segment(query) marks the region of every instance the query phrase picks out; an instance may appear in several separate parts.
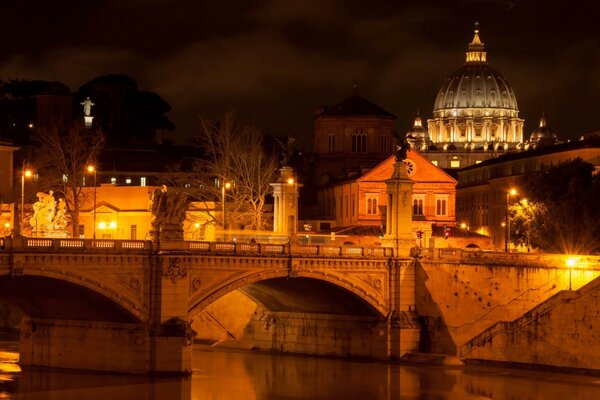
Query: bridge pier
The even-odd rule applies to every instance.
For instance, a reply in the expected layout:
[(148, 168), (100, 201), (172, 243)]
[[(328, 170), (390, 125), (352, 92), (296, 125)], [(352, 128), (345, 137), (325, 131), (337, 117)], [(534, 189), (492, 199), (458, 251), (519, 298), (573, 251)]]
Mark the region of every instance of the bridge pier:
[(411, 259), (404, 259), (394, 258), (389, 260), (390, 274), (390, 314), (388, 324), (388, 346), (389, 358), (394, 359), (400, 359), (405, 353), (418, 352), (419, 348), (420, 332), (421, 329), (417, 319), (416, 306), (416, 295), (415, 290), (416, 268), (415, 261)]

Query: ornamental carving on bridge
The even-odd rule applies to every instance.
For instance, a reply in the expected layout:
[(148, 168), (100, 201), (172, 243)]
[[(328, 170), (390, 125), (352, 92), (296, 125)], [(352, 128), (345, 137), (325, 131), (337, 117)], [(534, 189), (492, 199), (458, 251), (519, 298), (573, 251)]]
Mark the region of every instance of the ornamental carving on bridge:
[(17, 261), (12, 265), (10, 265), (9, 271), (9, 275), (11, 278), (15, 278), (23, 275), (24, 273), (24, 266), (22, 261)]
[(162, 270), (162, 274), (163, 278), (167, 278), (171, 280), (172, 283), (176, 283), (177, 280), (184, 279), (187, 275), (187, 266), (183, 263), (182, 263), (180, 258), (176, 257), (169, 260), (168, 264), (163, 264)]

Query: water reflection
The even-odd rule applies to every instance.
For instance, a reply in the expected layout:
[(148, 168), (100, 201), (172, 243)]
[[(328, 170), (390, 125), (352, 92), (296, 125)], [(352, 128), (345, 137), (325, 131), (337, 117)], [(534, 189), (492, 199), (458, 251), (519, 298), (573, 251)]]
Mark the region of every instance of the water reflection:
[(451, 369), (432, 366), (411, 366), (363, 361), (319, 358), (240, 351), (219, 351), (209, 348), (197, 348), (194, 353), (194, 374), (189, 378), (173, 377), (150, 378), (140, 376), (106, 375), (83, 373), (18, 370), (14, 362), (17, 354), (13, 349), (0, 349), (0, 399), (59, 399), (63, 400), (80, 399), (98, 400), (141, 399), (197, 400), (206, 399), (258, 399), (262, 400), (289, 399), (519, 399), (533, 400), (563, 398), (588, 400), (600, 398), (600, 380), (593, 377), (490, 368)]

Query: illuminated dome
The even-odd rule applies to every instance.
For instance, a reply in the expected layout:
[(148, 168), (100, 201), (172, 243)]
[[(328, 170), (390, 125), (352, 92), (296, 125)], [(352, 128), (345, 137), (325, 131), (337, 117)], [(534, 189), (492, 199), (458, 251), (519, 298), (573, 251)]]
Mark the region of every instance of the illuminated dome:
[(523, 120), (518, 117), (517, 99), (513, 90), (504, 76), (490, 67), (487, 61), (487, 55), (484, 44), (480, 41), (478, 25), (476, 22), (473, 39), (466, 50), (466, 60), (465, 64), (445, 80), (434, 103), (433, 118), (428, 121), (429, 133), (432, 141), (437, 143), (446, 142), (458, 142), (483, 144), (487, 142), (518, 143), (522, 141)]
[(405, 136), (407, 140), (410, 144), (412, 148), (419, 150), (424, 150), (427, 148), (428, 136), (427, 130), (423, 126), (421, 117), (417, 112), (412, 128), (407, 132)]
[(419, 139), (427, 139), (428, 135), (427, 136), (427, 131), (422, 125), (422, 120), (418, 113), (414, 121), (413, 127), (406, 133), (406, 137), (408, 138)]
[(554, 144), (558, 141), (556, 133), (549, 127), (547, 125), (546, 120), (543, 115), (540, 119), (539, 126), (533, 130), (530, 136), (530, 142), (537, 146), (541, 145)]

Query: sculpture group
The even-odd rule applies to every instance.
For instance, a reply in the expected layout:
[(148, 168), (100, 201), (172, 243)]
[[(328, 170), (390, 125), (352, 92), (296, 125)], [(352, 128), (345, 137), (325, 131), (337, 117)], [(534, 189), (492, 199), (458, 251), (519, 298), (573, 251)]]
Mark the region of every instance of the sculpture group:
[(65, 200), (62, 198), (55, 200), (52, 189), (49, 193), (39, 192), (36, 194), (38, 201), (33, 204), (33, 215), (29, 221), (34, 236), (51, 237), (67, 237), (66, 229), (67, 225), (67, 206)]
[(161, 188), (157, 188), (153, 191), (150, 206), (150, 210), (152, 215), (151, 224), (152, 229), (151, 236), (156, 239), (160, 236), (161, 239), (179, 240), (183, 239), (183, 223), (186, 217), (186, 212), (188, 204), (187, 193), (176, 190), (168, 190), (165, 184)]

